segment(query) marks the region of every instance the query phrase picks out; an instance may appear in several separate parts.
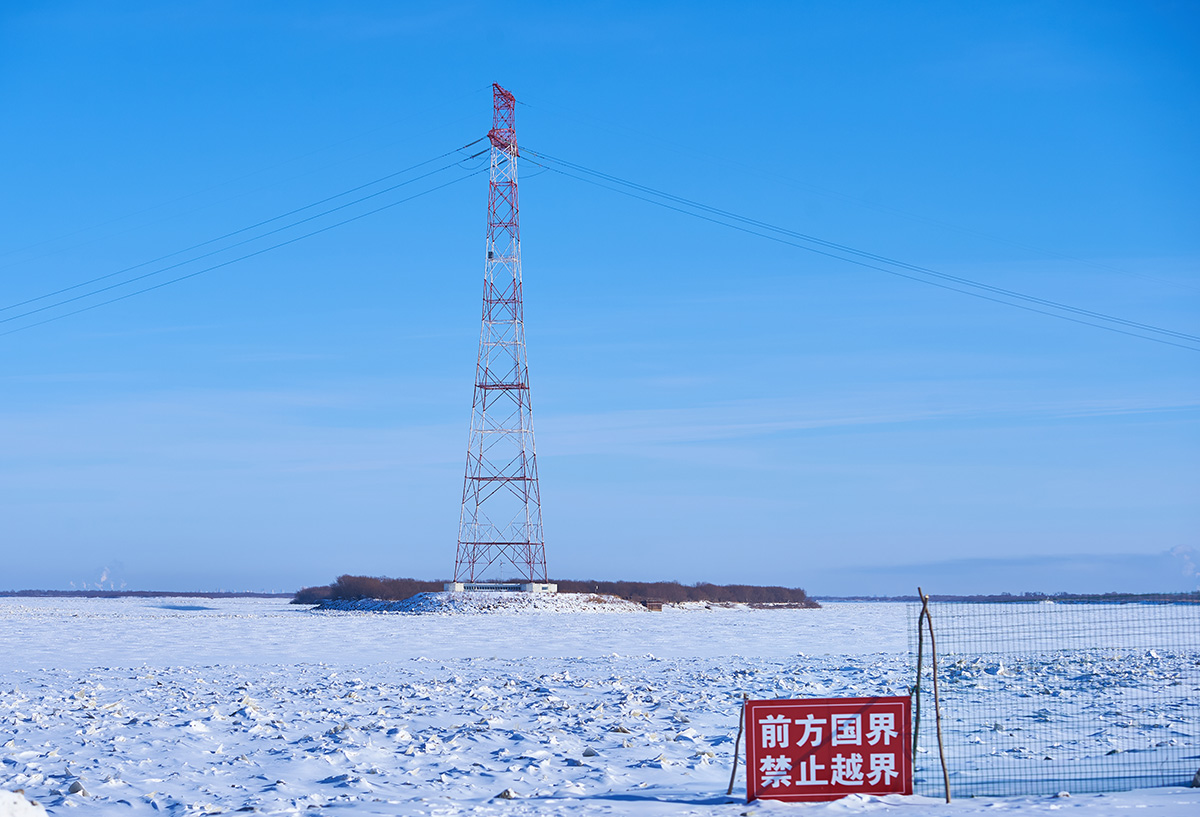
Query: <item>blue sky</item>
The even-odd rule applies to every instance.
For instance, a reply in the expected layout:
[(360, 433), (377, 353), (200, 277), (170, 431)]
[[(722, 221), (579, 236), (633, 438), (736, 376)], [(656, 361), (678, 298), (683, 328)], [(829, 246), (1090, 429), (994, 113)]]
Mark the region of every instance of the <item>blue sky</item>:
[[(491, 122), (490, 82), (514, 91), (522, 146), (821, 238), (1013, 290), (1196, 335), (1200, 327), (1200, 22), (1191, 3), (745, 3), (507, 4), (423, 3), (6, 3), (1, 14), (0, 308), (155, 259), (407, 168), (483, 136)], [(819, 594), (933, 592), (1195, 589), (1200, 507), (1200, 354), (983, 301), (763, 240), (525, 165), (521, 179), (526, 316), (549, 570), (553, 576), (788, 584)], [(487, 179), (477, 175), (348, 225), (118, 303), (0, 337), (0, 588), (108, 585), (161, 589), (292, 589), (346, 572), (443, 578), (452, 571), (478, 326)], [(68, 307), (0, 324), (2, 332), (68, 311)], [(454, 169), (378, 201), (463, 176)]]

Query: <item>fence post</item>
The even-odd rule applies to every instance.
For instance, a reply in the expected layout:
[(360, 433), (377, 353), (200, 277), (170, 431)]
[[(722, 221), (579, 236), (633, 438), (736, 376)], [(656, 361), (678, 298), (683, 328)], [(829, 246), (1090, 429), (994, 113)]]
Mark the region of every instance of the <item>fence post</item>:
[(733, 762), (733, 767), (727, 792), (727, 796), (731, 796), (735, 781), (738, 764), (740, 743), (743, 732), (746, 706), (746, 702), (748, 699), (748, 693), (742, 693), (742, 703), (740, 708), (738, 732), (735, 740), (735, 744)]
[[(921, 679), (923, 668), (923, 644), (926, 609), (923, 605), (918, 617), (917, 627), (918, 643), (916, 678), (912, 693), (914, 697), (914, 716), (912, 742), (912, 767), (916, 768), (921, 708)], [(919, 586), (918, 590), (919, 598), (923, 595)]]
[(924, 620), (928, 628), (931, 644), (931, 659), (933, 678), (936, 729), (940, 761), (942, 770), (946, 803), (951, 803), (950, 788), (944, 750), (944, 746), (941, 722), (936, 643), (931, 617), (928, 607), (929, 598), (918, 586), (918, 592), (921, 598), (922, 604), (921, 616)]

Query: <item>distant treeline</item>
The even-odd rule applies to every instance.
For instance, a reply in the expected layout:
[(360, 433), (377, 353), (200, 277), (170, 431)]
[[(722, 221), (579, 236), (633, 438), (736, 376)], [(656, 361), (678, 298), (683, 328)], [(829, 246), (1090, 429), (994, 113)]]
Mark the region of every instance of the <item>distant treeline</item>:
[[(1195, 603), (1200, 604), (1200, 591), (1171, 593), (1133, 593), (1111, 592), (1099, 594), (1079, 594), (1062, 592), (1053, 594), (1028, 592), (1017, 595), (1013, 593), (965, 595), (950, 595), (930, 594), (929, 599), (934, 602), (1005, 603), (1026, 603), (1048, 601), (1059, 603), (1105, 603), (1114, 604), (1137, 603)], [(896, 596), (857, 596), (821, 597), (828, 601), (902, 601), (915, 602), (920, 601), (916, 595)]]
[(219, 591), (146, 591), (124, 590), (16, 590), (4, 591), (0, 590), (0, 597), (104, 598), (138, 597), (145, 598), (285, 598), (290, 594), (284, 593), (231, 592)]
[[(700, 601), (794, 606), (815, 608), (821, 606), (802, 589), (771, 586), (697, 584), (685, 585), (677, 582), (586, 581), (553, 579), (562, 593), (595, 593), (615, 596), (639, 603), (648, 601), (669, 602)], [(423, 592), (435, 592), (443, 590), (445, 582), (410, 579), (342, 575), (329, 585), (304, 588), (297, 592), (291, 601), (297, 604), (315, 604), (327, 600), (355, 600), (364, 599), (401, 600)]]
[(403, 600), (422, 592), (435, 592), (443, 590), (445, 582), (419, 580), (408, 578), (395, 578), (342, 575), (329, 585), (302, 588), (292, 597), (292, 604), (315, 604), (328, 600), (348, 600), (375, 599), (393, 601)]
[(723, 585), (704, 583), (685, 585), (678, 582), (583, 581), (567, 580), (557, 580), (559, 592), (580, 593), (597, 593), (616, 596), (636, 602), (655, 601), (674, 603), (689, 601), (746, 603), (751, 604), (782, 604), (815, 608), (821, 605), (811, 599), (803, 589), (777, 586)]

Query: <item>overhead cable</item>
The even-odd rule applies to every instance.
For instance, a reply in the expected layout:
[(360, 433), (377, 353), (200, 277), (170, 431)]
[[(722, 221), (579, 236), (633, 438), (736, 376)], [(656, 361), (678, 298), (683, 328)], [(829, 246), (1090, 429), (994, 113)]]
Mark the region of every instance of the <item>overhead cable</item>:
[(811, 252), (911, 280), (1032, 312), (1194, 351), (1200, 351), (1200, 336), (1156, 326), (1027, 294), (975, 280), (942, 272), (816, 237), (689, 199), (546, 154), (523, 146), (522, 155), (532, 163), (565, 176), (687, 215)]
[(251, 252), (175, 278), (164, 281), (103, 301), (89, 305), (0, 333), (0, 337), (13, 334), (114, 303), (201, 275), (300, 241), (402, 204), (478, 175), (485, 171), (481, 168), (423, 191), (312, 231)]
[[(462, 151), (476, 144), (486, 137), (482, 137), (464, 146), (360, 185), (250, 225), (198, 243), (186, 248), (106, 274), (21, 301), (1, 307), (0, 312), (4, 312), (96, 283), (211, 245), (376, 185)], [(297, 225), (386, 193), (479, 156), (482, 152), (471, 155), (433, 171), (400, 183), (294, 223), (248, 240), (251, 241)], [(243, 241), (148, 274), (157, 274), (248, 242)], [(19, 315), (0, 320), (0, 324), (24, 316)], [(147, 277), (143, 275), (130, 279), (126, 283)]]
[[(290, 229), (387, 193), (449, 169), (461, 162), (454, 162), (445, 166), (365, 196), (240, 241), (176, 263), (46, 305), (4, 318), (0, 318), (0, 324), (11, 322), (128, 285), (230, 250)], [(99, 277), (92, 281), (99, 281), (112, 275)], [(61, 291), (68, 291), (79, 287), (77, 285)], [(291, 212), (296, 213), (309, 207), (305, 207)], [(279, 217), (259, 224), (270, 223)], [(228, 235), (240, 233), (246, 230), (240, 230)], [(474, 158), (480, 154), (475, 154), (467, 159)], [(24, 303), (43, 299), (37, 298)]]

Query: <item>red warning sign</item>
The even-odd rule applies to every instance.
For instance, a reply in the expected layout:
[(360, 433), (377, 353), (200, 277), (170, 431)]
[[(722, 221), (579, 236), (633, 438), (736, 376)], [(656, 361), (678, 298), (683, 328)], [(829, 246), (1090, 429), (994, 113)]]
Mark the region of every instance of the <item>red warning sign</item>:
[(797, 801), (833, 800), (853, 793), (873, 794), (912, 794), (911, 702), (908, 697), (887, 697), (746, 701), (745, 708), (747, 743), (747, 800), (770, 799)]

